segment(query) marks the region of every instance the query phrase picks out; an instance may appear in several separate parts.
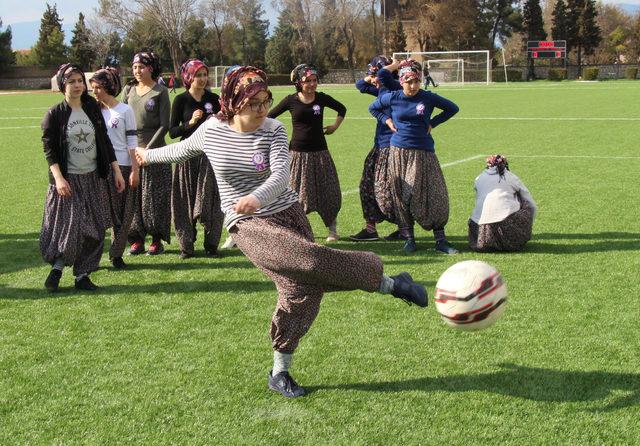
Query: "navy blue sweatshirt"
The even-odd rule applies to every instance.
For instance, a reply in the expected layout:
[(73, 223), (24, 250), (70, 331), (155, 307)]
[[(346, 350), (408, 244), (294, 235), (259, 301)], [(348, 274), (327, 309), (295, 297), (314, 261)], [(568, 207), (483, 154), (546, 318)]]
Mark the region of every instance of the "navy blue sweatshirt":
[[(391, 117), (398, 131), (391, 138), (391, 146), (404, 148), (425, 150), (431, 152), (435, 151), (434, 141), (430, 133), (427, 133), (429, 125), (434, 128), (451, 118), (459, 111), (459, 107), (451, 101), (429, 91), (421, 90), (414, 96), (410, 97), (405, 95), (403, 91), (396, 91), (382, 95), (369, 107), (369, 111), (380, 122), (384, 122)], [(444, 110), (431, 119), (434, 108)]]
[[(392, 91), (401, 90), (402, 88), (398, 80), (394, 78), (392, 73), (383, 68), (377, 72), (377, 78), (381, 85), (379, 89), (363, 80), (356, 81), (356, 87), (362, 94), (369, 94), (378, 97), (388, 92)], [(374, 139), (374, 147), (379, 148), (386, 148), (390, 147), (390, 141), (393, 133), (383, 120), (383, 122), (378, 121), (376, 127), (376, 131)]]

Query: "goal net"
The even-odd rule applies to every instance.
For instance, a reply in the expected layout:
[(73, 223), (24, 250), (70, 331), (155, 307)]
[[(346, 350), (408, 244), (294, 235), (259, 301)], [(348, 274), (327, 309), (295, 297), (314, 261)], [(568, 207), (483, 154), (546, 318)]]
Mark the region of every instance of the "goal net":
[(466, 83), (478, 83), (489, 84), (491, 71), (490, 68), (489, 50), (477, 50), (475, 51), (450, 51), (428, 52), (413, 52), (393, 53), (393, 58), (401, 60), (411, 58), (421, 63), (424, 69), (429, 71), (429, 73), (436, 83), (440, 84), (459, 85), (463, 85)]
[(220, 88), (226, 71), (229, 67), (230, 66), (214, 66), (213, 69), (212, 75), (210, 80), (212, 88)]

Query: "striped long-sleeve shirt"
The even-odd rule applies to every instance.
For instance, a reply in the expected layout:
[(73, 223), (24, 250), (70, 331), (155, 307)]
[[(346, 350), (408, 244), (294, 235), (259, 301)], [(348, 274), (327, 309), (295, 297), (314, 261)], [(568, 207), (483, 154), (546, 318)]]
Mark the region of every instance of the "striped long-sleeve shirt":
[[(197, 131), (186, 140), (147, 152), (146, 159), (149, 164), (181, 162), (204, 153), (207, 157), (215, 173), (221, 200), (221, 207), (225, 215), (225, 227), (230, 228), (241, 219), (274, 214), (289, 207), (298, 200), (297, 194), (289, 187), (290, 161), (286, 131), (280, 122), (269, 118), (254, 132), (238, 132), (230, 128), (227, 122), (212, 117), (199, 127)], [(237, 214), (233, 209), (234, 204), (241, 198), (250, 194), (254, 195), (262, 206), (252, 215)]]

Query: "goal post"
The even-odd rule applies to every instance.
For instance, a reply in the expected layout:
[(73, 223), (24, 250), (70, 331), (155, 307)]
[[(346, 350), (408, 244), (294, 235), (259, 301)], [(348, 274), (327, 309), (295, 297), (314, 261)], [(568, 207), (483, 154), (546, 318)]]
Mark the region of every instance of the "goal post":
[(463, 51), (410, 52), (399, 52), (393, 53), (393, 58), (401, 60), (411, 58), (421, 63), (425, 68), (429, 69), (430, 74), (438, 83), (454, 85), (464, 85), (465, 83), (488, 84), (491, 82), (491, 69), (490, 52), (487, 50), (467, 50)]
[(230, 66), (214, 66), (213, 69), (212, 77), (210, 80), (212, 88), (220, 88), (225, 75), (226, 71), (229, 67)]

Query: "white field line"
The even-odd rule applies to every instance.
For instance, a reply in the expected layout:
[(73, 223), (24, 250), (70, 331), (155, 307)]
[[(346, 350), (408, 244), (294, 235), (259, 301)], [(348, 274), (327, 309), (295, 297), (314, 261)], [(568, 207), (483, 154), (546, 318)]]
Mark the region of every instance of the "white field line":
[(41, 126), (37, 125), (39, 126), (27, 126), (9, 127), (0, 127), (0, 130), (4, 130), (21, 129), (26, 129), (41, 128)]
[(640, 156), (615, 156), (583, 155), (517, 155), (516, 158), (545, 158), (568, 159), (590, 159), (613, 160), (640, 160)]
[[(444, 168), (464, 163), (470, 161), (485, 157), (487, 155), (483, 155), (479, 154), (480, 155), (474, 155), (474, 156), (458, 160), (447, 163), (441, 164), (441, 168)], [(357, 193), (359, 193), (359, 187), (358, 189), (354, 189), (343, 192), (342, 195), (343, 197)]]
[[(525, 121), (628, 121), (635, 122), (640, 121), (640, 117), (459, 117), (457, 116), (452, 118), (452, 121), (461, 120), (495, 120), (516, 121), (520, 120)], [(376, 120), (373, 116), (369, 117), (363, 116), (348, 116), (348, 114), (344, 120)], [(290, 120), (291, 116), (278, 116), (277, 120)], [(335, 120), (335, 118), (330, 116), (324, 116), (324, 120)]]

